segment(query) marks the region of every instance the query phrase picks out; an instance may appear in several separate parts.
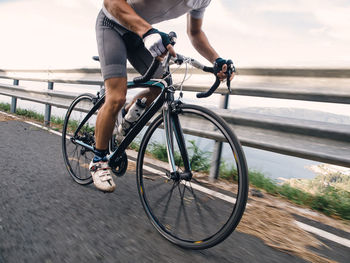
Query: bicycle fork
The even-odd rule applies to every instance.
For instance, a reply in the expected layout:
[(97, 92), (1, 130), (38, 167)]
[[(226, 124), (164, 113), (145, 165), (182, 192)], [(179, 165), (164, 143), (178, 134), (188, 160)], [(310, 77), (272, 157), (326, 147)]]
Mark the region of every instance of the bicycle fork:
[[(185, 140), (182, 129), (178, 114), (176, 111), (176, 106), (174, 104), (170, 105), (169, 104), (165, 104), (162, 111), (163, 111), (164, 129), (166, 139), (166, 143), (168, 159), (170, 169), (170, 173), (168, 176), (172, 179), (176, 181), (183, 180), (190, 181), (192, 177), (192, 173)], [(174, 134), (178, 146), (183, 163), (184, 167), (184, 172), (178, 172), (176, 166), (175, 161), (174, 138)]]

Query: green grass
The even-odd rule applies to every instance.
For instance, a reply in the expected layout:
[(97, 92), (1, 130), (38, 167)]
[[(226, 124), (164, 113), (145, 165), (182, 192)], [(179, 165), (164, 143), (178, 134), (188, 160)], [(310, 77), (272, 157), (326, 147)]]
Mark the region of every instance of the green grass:
[(263, 189), (267, 192), (271, 194), (277, 194), (278, 192), (277, 187), (278, 189), (278, 185), (271, 179), (266, 177), (261, 173), (257, 171), (250, 170), (249, 173), (249, 183), (257, 188)]
[(0, 110), (7, 112), (10, 112), (10, 104), (8, 103), (0, 103)]
[[(44, 122), (44, 115), (31, 110), (17, 108), (15, 114), (21, 116), (35, 120), (40, 122)], [(54, 116), (51, 117), (51, 122), (52, 124), (61, 125), (63, 126), (64, 119)], [(10, 104), (6, 103), (0, 103), (0, 110), (2, 110), (6, 112), (10, 112)]]
[(135, 140), (130, 143), (128, 148), (136, 151), (139, 151), (140, 146), (140, 142), (136, 140)]
[[(29, 118), (42, 122), (44, 121), (44, 115), (43, 115), (31, 110), (21, 109), (22, 108), (17, 108), (16, 111), (16, 115), (17, 115)], [(0, 109), (6, 112), (9, 112), (10, 110), (10, 104), (6, 103), (0, 103)]]
[[(249, 177), (250, 185), (263, 190), (272, 195), (285, 198), (299, 205), (306, 206), (330, 216), (339, 217), (350, 221), (350, 193), (346, 191), (341, 191), (331, 187), (327, 187), (328, 190), (318, 194), (314, 195), (291, 186), (287, 184), (280, 185), (275, 181), (263, 175), (261, 172), (250, 170), (249, 173)], [(195, 145), (194, 141), (189, 141), (191, 146), (187, 147), (193, 156), (191, 159), (192, 169), (198, 171), (209, 173), (210, 165), (210, 159), (211, 153), (204, 153)], [(153, 142), (148, 150), (148, 152), (156, 159), (167, 162), (167, 152), (166, 145)], [(232, 179), (232, 174), (235, 181), (237, 179), (237, 169), (234, 167), (222, 162), (220, 166), (220, 178), (225, 179)], [(176, 163), (179, 163), (181, 158), (179, 153), (175, 152)], [(139, 149), (139, 145), (137, 143), (135, 148)]]
[[(286, 183), (282, 185), (278, 185), (275, 180), (265, 177), (262, 173), (255, 171), (249, 171), (249, 179), (251, 185), (257, 188), (265, 190), (267, 193), (285, 198), (297, 204), (306, 206), (330, 216), (339, 217), (350, 221), (350, 192), (343, 189), (339, 189), (329, 185), (315, 194), (312, 194), (300, 189), (293, 187)], [(190, 163), (193, 170), (209, 173), (211, 153), (200, 150), (194, 141), (189, 141), (189, 145), (188, 150), (191, 157)], [(157, 143), (151, 143), (148, 152), (155, 158), (167, 162), (167, 150), (165, 145)], [(233, 175), (237, 180), (237, 170), (224, 162), (220, 164), (220, 177), (223, 179), (231, 179)], [(16, 114), (25, 117), (44, 123), (44, 116), (34, 111), (17, 108)], [(51, 120), (52, 128), (57, 131), (61, 130), (63, 125), (64, 119), (52, 115)], [(0, 111), (10, 112), (10, 104), (6, 103), (0, 103)], [(140, 142), (136, 140), (130, 144), (129, 148), (139, 151)], [(175, 160), (177, 164), (183, 165), (179, 151), (175, 153)], [(78, 121), (70, 121), (69, 125), (73, 131), (78, 125)], [(87, 125), (83, 128), (90, 132), (94, 132), (94, 127)]]
[[(168, 160), (167, 149), (165, 144), (155, 143), (157, 142), (153, 142), (149, 144), (149, 149), (147, 149), (148, 154), (149, 153), (155, 158), (162, 161), (167, 162)], [(183, 164), (183, 163), (181, 159), (181, 156), (179, 152), (175, 151), (174, 154), (175, 159), (175, 163), (180, 165), (181, 167)]]
[[(17, 107), (16, 111), (16, 115), (17, 115), (31, 119), (39, 122), (44, 123), (44, 115), (31, 110), (22, 109)], [(52, 129), (56, 131), (62, 131), (63, 126), (64, 122), (64, 118), (55, 116), (51, 116), (50, 123)], [(69, 120), (68, 126), (72, 132), (74, 129), (75, 131), (78, 126), (78, 121), (74, 120)], [(2, 110), (6, 112), (10, 112), (10, 104), (6, 103), (0, 103), (0, 110)], [(94, 132), (94, 127), (89, 125), (90, 124), (86, 124), (82, 129), (83, 131), (90, 132)]]
[(329, 216), (333, 216), (342, 218), (350, 221), (350, 192), (343, 190), (339, 190), (333, 187), (329, 186), (323, 191), (316, 194), (312, 194), (296, 188), (291, 186), (286, 183), (282, 185), (279, 185), (273, 180), (264, 176), (262, 173), (254, 171), (250, 171), (249, 176), (250, 184), (257, 188), (263, 189), (268, 193), (276, 196), (280, 196), (285, 198), (299, 205), (306, 206), (323, 213)]
[[(188, 148), (190, 159), (190, 164), (193, 171), (204, 172), (208, 173), (210, 168), (210, 158), (211, 154), (203, 151), (198, 148), (194, 141), (190, 140)], [(158, 143), (156, 142), (152, 142), (147, 150), (153, 157), (159, 160), (166, 162), (168, 161), (167, 149), (165, 144)], [(176, 165), (183, 166), (183, 161), (180, 152), (176, 151), (175, 150), (174, 155)]]
[(237, 181), (238, 177), (238, 173), (236, 168), (234, 166), (230, 166), (224, 161), (223, 160), (220, 164), (219, 172), (220, 176), (220, 178), (228, 180), (232, 180)]
[(194, 140), (189, 140), (190, 145), (188, 146), (189, 156), (191, 156), (190, 163), (192, 169), (196, 171), (204, 172), (208, 173), (210, 169), (210, 160), (212, 153), (210, 152), (205, 152), (199, 149)]

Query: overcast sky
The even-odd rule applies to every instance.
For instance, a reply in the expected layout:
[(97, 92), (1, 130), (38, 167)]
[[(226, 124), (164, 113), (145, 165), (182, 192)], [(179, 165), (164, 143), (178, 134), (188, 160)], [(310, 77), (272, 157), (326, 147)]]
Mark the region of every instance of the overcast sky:
[[(233, 59), (238, 67), (256, 66), (285, 67), (350, 67), (350, 0), (213, 0), (205, 13), (204, 28), (212, 44), (222, 57)], [(102, 4), (102, 0), (0, 0), (0, 26), (1, 30), (0, 53), (0, 68), (60, 68), (97, 67), (98, 63), (91, 61), (91, 56), (97, 55), (95, 36), (95, 18)], [(165, 31), (176, 31), (178, 35), (178, 42), (176, 46), (178, 52), (199, 58), (195, 51), (191, 49), (185, 31), (185, 16), (154, 26)]]

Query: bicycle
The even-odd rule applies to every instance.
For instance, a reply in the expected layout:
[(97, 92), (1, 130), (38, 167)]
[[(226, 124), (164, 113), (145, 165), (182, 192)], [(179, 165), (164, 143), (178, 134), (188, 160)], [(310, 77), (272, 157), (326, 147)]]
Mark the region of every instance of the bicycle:
[[(181, 247), (189, 249), (203, 249), (211, 247), (226, 239), (234, 230), (242, 217), (247, 200), (248, 190), (247, 164), (241, 145), (231, 129), (223, 119), (209, 109), (196, 105), (182, 103), (182, 86), (184, 79), (180, 85), (180, 98), (175, 100), (175, 85), (172, 81), (169, 63), (191, 65), (206, 72), (213, 72), (213, 68), (207, 67), (195, 60), (178, 54), (176, 59), (168, 55), (163, 59), (164, 78), (159, 80), (150, 79), (160, 62), (155, 59), (145, 75), (128, 82), (128, 87), (160, 87), (161, 92), (117, 146), (112, 137), (108, 159), (114, 173), (118, 176), (125, 174), (128, 164), (127, 152), (135, 154), (135, 152), (127, 149), (136, 136), (142, 134), (142, 139), (138, 151), (136, 165), (136, 178), (139, 195), (144, 209), (149, 219), (158, 232), (169, 241)], [(73, 101), (67, 112), (63, 126), (62, 147), (64, 160), (71, 177), (78, 183), (84, 185), (93, 183), (88, 167), (94, 153), (94, 116), (104, 102), (104, 93), (96, 96), (89, 94), (82, 94)], [(222, 161), (213, 166), (208, 161), (209, 154), (206, 147), (216, 148), (219, 153), (223, 153)], [(214, 85), (206, 92), (198, 93), (196, 97), (208, 97), (218, 88), (220, 81), (217, 77)], [(210, 169), (220, 176), (214, 180), (208, 175)], [(229, 75), (227, 85), (230, 89)], [(213, 164), (218, 161), (214, 158)]]

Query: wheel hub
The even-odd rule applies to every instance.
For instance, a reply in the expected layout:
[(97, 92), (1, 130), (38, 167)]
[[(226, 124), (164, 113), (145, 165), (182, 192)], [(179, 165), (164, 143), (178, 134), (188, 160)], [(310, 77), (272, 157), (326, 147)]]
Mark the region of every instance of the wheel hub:
[(184, 180), (187, 181), (191, 181), (193, 175), (192, 172), (183, 172), (181, 173), (177, 171), (176, 172), (170, 173), (169, 172), (168, 176), (171, 180), (178, 181)]

